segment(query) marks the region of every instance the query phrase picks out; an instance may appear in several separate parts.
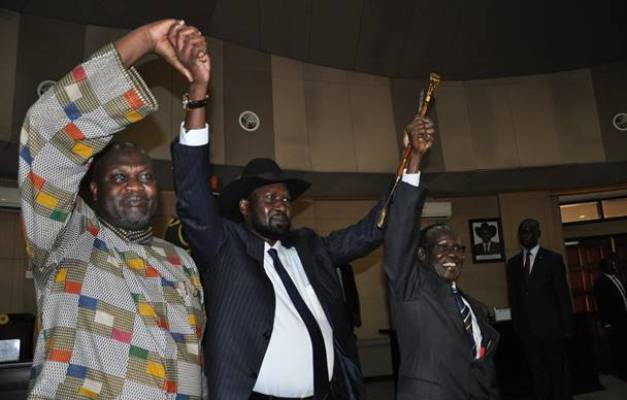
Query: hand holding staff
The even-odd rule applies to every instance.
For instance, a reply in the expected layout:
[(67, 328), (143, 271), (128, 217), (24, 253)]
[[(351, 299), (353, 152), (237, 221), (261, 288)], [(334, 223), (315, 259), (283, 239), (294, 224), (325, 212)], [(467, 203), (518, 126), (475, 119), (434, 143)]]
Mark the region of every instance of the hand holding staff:
[[(416, 172), (423, 155), (432, 146), (434, 130), (433, 124), (426, 116), (435, 89), (439, 84), (441, 80), (440, 76), (435, 73), (431, 73), (425, 95), (421, 103), (418, 114), (416, 116), (404, 131), (404, 151), (397, 169), (395, 181), (391, 189), (379, 214), (377, 222), (377, 227), (382, 228), (385, 224), (389, 204), (400, 181), (404, 172)], [(413, 134), (410, 129), (414, 130)], [(406, 141), (405, 137), (409, 138)]]
[(433, 122), (427, 117), (423, 117), (418, 114), (414, 118), (408, 125), (405, 130), (403, 140), (404, 147), (410, 149), (410, 157), (406, 169), (406, 173), (414, 173), (418, 171), (423, 155), (430, 149), (434, 141), (434, 137), (435, 131)]

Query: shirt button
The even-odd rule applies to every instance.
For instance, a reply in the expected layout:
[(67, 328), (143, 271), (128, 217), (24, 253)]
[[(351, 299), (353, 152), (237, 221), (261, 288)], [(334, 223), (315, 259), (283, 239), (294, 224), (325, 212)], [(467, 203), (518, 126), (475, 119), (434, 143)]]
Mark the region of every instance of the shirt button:
[(258, 374), (254, 372), (250, 374), (250, 377), (253, 379), (257, 379), (258, 375)]
[(266, 340), (270, 340), (271, 336), (271, 333), (268, 331), (267, 331), (263, 333), (263, 338)]

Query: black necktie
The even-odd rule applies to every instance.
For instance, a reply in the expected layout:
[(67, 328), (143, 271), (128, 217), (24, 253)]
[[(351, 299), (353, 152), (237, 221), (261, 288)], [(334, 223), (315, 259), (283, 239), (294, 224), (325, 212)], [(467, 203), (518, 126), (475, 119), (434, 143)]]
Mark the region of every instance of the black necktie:
[(526, 255), (523, 267), (525, 282), (528, 283), (530, 275), (530, 271), (531, 267), (530, 262), (530, 251), (526, 251)]
[(319, 325), (314, 316), (304, 301), (280, 260), (276, 250), (271, 248), (268, 252), (274, 262), (274, 266), (295, 307), (306, 326), (309, 334), (312, 345), (313, 359), (314, 383), (314, 399), (324, 399), (329, 391), (330, 386), (329, 384), (326, 351), (323, 335)]
[(474, 338), (472, 324), (472, 317), (469, 306), (464, 303), (461, 295), (455, 286), (451, 285), (451, 290), (455, 299), (458, 308), (462, 317), (464, 327), (467, 333), (470, 340), (472, 352), (473, 357), (476, 357), (476, 344)]

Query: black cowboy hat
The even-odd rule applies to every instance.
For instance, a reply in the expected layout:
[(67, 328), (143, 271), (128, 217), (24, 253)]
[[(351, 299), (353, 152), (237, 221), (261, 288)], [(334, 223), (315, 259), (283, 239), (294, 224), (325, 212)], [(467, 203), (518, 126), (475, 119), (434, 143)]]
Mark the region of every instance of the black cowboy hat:
[(253, 191), (260, 187), (270, 184), (281, 183), (285, 184), (293, 200), (300, 196), (310, 187), (311, 183), (301, 179), (288, 177), (274, 160), (266, 158), (255, 158), (248, 162), (244, 168), (240, 177), (227, 185), (223, 190), (219, 198), (222, 214), (237, 221), (241, 220), (241, 216), (239, 210), (239, 200), (243, 198), (247, 198)]
[(497, 232), (497, 230), (495, 226), (488, 224), (484, 221), (479, 227), (475, 227), (475, 233), (480, 237), (482, 232), (487, 231), (488, 235), (491, 237), (495, 236)]

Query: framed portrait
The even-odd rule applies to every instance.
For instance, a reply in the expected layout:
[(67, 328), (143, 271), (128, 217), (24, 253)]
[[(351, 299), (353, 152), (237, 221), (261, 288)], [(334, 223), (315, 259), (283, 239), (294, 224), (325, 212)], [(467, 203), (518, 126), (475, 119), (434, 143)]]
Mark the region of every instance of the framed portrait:
[(505, 261), (504, 246), (502, 235), (502, 231), (500, 219), (496, 218), (486, 218), (482, 219), (477, 219), (469, 220), (472, 256), (474, 263), (484, 263)]

